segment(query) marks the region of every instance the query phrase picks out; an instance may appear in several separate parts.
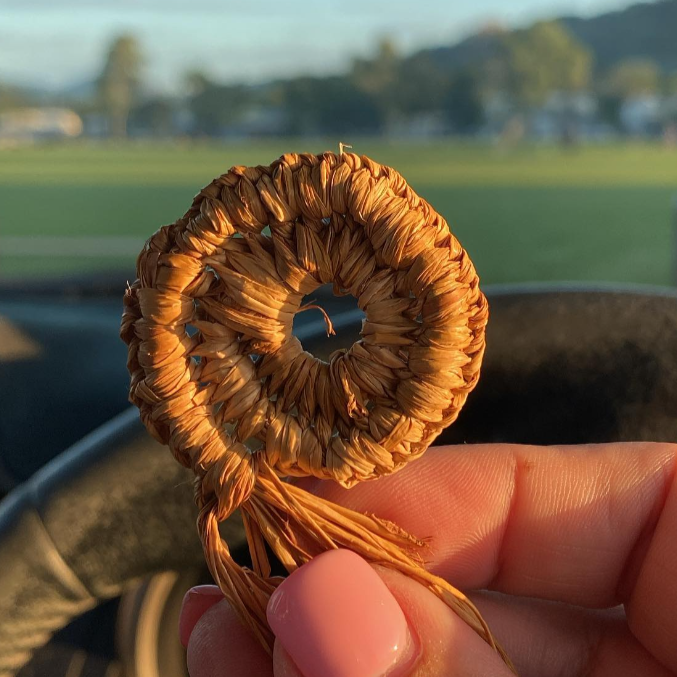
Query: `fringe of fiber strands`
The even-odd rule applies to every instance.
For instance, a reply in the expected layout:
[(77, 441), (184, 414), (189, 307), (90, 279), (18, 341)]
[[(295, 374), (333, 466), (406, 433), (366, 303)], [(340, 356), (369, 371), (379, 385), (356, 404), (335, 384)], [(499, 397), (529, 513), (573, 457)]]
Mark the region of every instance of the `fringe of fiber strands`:
[[(121, 334), (129, 348), (130, 394), (151, 434), (169, 447), (178, 461), (196, 472), (195, 497), (200, 510), (198, 526), (210, 572), (232, 605), (269, 652), (274, 641), (266, 620), (266, 602), (281, 579), (271, 577), (265, 542), (289, 572), (323, 551), (341, 546), (416, 579), (444, 601), (512, 666), (474, 605), (459, 590), (425, 570), (420, 555), (422, 543), (395, 525), (373, 516), (360, 514), (316, 497), (280, 478), (308, 476), (333, 480), (346, 487), (391, 473), (422, 455), (439, 433), (454, 421), (479, 376), (488, 310), (473, 264), (442, 218), (412, 191), (397, 171), (355, 154), (285, 155), (269, 166), (233, 168), (200, 191), (186, 215), (152, 235), (137, 260), (137, 280), (127, 289)], [(360, 339), (350, 349), (335, 351), (326, 363), (307, 353), (292, 332), (293, 315), (305, 309), (303, 296), (330, 282), (336, 294), (352, 294), (365, 315)], [(239, 567), (219, 533), (219, 524), (240, 508), (254, 569)]]

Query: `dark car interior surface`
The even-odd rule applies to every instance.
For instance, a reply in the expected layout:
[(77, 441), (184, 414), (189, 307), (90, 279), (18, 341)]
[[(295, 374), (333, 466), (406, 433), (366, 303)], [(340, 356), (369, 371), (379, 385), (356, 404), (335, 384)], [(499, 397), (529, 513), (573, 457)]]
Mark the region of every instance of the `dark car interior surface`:
[[(5, 284), (0, 290), (0, 487), (3, 497), (0, 512), (0, 676), (172, 677), (187, 674), (176, 630), (182, 595), (191, 585), (208, 580), (196, 531), (191, 479), (164, 448), (150, 438), (127, 401), (126, 349), (118, 336), (124, 280), (100, 274), (95, 277), (29, 284)], [(677, 434), (677, 295), (664, 289), (525, 285), (484, 288), (491, 306), (482, 379), (456, 423), (439, 438), (437, 444), (500, 442), (563, 444), (633, 440), (675, 440)], [(351, 297), (337, 299), (329, 293), (315, 296), (332, 318), (338, 335), (327, 339), (320, 313), (300, 313), (294, 329), (308, 351), (321, 357), (358, 339), (362, 315)], [(247, 562), (242, 533), (235, 520), (224, 531), (240, 562)]]

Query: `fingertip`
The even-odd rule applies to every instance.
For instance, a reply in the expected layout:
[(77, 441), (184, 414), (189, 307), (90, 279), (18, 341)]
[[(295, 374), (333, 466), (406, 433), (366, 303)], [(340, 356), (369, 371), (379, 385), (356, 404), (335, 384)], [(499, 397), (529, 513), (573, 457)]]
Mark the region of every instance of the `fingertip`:
[[(267, 611), (268, 622), (276, 636), (276, 655), (281, 663), (275, 662), (276, 677), (294, 677), (300, 672), (306, 676), (359, 677), (393, 673), (393, 669), (409, 660), (410, 636), (406, 618), (392, 595), (369, 563), (350, 550), (339, 549), (325, 552), (298, 569), (280, 584), (270, 599)], [(279, 644), (286, 651), (281, 653)]]
[(271, 659), (250, 631), (242, 623), (230, 605), (224, 599), (208, 608), (197, 621), (189, 638), (187, 650), (187, 661), (188, 671), (191, 677), (250, 677), (254, 674), (258, 677), (271, 677), (273, 673)]
[[(378, 573), (405, 613), (418, 645), (413, 674), (417, 675), (470, 677), (478, 675), (485, 677), (513, 677), (513, 673), (504, 662), (497, 651), (493, 649), (445, 603), (426, 587), (411, 578), (391, 569), (375, 565)], [(407, 670), (404, 674), (412, 674)]]
[(217, 586), (211, 585), (204, 585), (191, 588), (185, 595), (182, 604), (179, 621), (179, 638), (184, 648), (187, 648), (189, 640), (195, 626), (198, 621), (208, 609), (218, 602), (224, 599), (223, 594)]

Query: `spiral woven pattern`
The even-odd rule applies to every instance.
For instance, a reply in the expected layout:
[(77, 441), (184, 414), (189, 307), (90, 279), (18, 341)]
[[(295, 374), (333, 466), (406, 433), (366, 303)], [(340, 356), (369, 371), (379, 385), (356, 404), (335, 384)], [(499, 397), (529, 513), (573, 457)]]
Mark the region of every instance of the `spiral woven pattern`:
[[(285, 155), (268, 167), (235, 167), (202, 190), (181, 220), (154, 233), (137, 260), (137, 279), (126, 295), (122, 335), (129, 346), (130, 394), (149, 430), (202, 479), (202, 501), (214, 497), (223, 504), (223, 518), (233, 509), (230, 493), (237, 488), (239, 503), (251, 493), (260, 457), (281, 475), (329, 477), (345, 485), (391, 473), (421, 455), (442, 429), (454, 421), (479, 375), (488, 310), (473, 264), (442, 218), (410, 188), (398, 172), (355, 154)], [(302, 297), (331, 282), (337, 294), (352, 294), (365, 315), (360, 340), (349, 349), (335, 352), (326, 364), (305, 351), (291, 329), (295, 313), (305, 309)]]
[[(361, 156), (341, 153), (285, 155), (269, 166), (235, 167), (199, 192), (185, 216), (151, 236), (137, 260), (138, 279), (126, 290), (121, 335), (129, 347), (130, 395), (152, 435), (170, 447), (178, 461), (194, 471), (199, 531), (210, 572), (234, 609), (270, 654), (274, 639), (266, 618), (266, 604), (281, 579), (271, 575), (269, 548), (288, 572), (329, 548), (348, 547), (366, 559), (392, 568), (428, 587), (499, 653), (510, 669), (515, 669), (472, 602), (448, 582), (429, 573), (423, 565), (424, 543), (386, 520), (345, 509), (279, 479), (290, 475), (332, 479), (346, 486), (394, 472), (423, 453), (439, 433), (454, 421), (480, 374), (488, 309), (471, 261), (444, 221), (394, 170)], [(334, 351), (327, 363), (306, 352), (292, 330), (296, 313), (314, 308), (324, 313), (329, 334), (334, 330), (325, 312), (303, 298), (329, 282), (337, 295), (352, 294), (365, 315), (359, 340), (347, 350)], [(253, 568), (235, 563), (218, 525), (240, 507)]]

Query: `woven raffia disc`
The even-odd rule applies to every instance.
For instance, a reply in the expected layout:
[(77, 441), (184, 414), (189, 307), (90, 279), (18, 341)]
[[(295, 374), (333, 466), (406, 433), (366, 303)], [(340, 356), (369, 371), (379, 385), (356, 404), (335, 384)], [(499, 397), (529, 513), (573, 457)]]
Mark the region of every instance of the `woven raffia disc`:
[[(137, 281), (127, 290), (121, 335), (129, 347), (130, 395), (152, 435), (169, 446), (177, 460), (195, 472), (200, 533), (211, 574), (235, 608), (268, 650), (273, 642), (265, 617), (266, 602), (280, 579), (271, 576), (264, 540), (289, 572), (327, 548), (348, 547), (369, 560), (397, 569), (428, 586), (504, 656), (475, 607), (458, 591), (422, 568), (421, 543), (391, 523), (353, 512), (313, 496), (280, 478), (301, 475), (332, 479), (345, 486), (389, 474), (422, 455), (441, 430), (453, 422), (479, 377), (488, 310), (474, 267), (442, 217), (412, 191), (397, 171), (354, 154), (285, 155), (268, 167), (235, 167), (200, 191), (185, 216), (154, 233), (137, 259)], [(303, 306), (303, 297), (329, 282), (337, 294), (352, 294), (365, 315), (360, 340), (349, 349), (335, 352), (327, 364), (306, 352), (291, 330), (295, 314), (312, 306)], [(238, 508), (242, 512), (254, 570), (243, 569), (233, 561), (217, 526)]]

